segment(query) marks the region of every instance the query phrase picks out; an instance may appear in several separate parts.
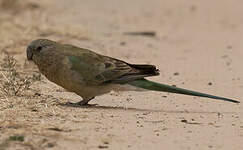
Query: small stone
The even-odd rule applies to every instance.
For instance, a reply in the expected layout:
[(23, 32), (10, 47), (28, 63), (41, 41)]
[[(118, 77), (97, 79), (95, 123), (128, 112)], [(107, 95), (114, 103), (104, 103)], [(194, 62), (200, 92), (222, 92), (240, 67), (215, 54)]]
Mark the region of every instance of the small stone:
[(186, 119), (182, 119), (181, 122), (187, 123), (187, 120)]
[(126, 42), (121, 42), (120, 45), (124, 46), (125, 44), (126, 46)]
[(108, 148), (108, 146), (100, 145), (99, 144), (98, 148), (103, 149)]
[(212, 82), (209, 82), (208, 85), (212, 85)]

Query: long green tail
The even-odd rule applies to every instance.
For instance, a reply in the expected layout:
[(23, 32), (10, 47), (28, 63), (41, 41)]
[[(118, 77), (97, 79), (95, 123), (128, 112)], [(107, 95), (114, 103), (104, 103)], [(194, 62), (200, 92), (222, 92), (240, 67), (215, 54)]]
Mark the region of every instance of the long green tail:
[(167, 85), (154, 82), (144, 79), (139, 79), (128, 83), (128, 84), (145, 89), (149, 90), (158, 91), (173, 93), (189, 95), (194, 96), (205, 97), (215, 99), (227, 101), (235, 103), (240, 103), (239, 101), (222, 97), (211, 95), (194, 91), (189, 90)]

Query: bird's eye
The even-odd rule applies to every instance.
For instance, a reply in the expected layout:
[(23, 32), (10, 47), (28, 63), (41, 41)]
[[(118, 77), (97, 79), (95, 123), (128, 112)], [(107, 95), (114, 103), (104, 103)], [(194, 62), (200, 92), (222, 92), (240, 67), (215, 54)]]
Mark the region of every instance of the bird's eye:
[(36, 49), (37, 51), (41, 51), (42, 49), (41, 45), (40, 47), (39, 45)]

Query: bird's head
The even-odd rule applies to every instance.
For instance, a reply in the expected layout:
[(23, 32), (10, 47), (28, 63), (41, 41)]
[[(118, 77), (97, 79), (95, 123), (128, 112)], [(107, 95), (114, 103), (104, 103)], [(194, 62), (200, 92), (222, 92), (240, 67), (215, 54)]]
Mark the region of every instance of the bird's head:
[(28, 46), (26, 51), (27, 55), (27, 59), (29, 60), (33, 60), (33, 57), (37, 57), (41, 55), (42, 52), (46, 51), (52, 47), (56, 45), (56, 42), (46, 39), (39, 39), (32, 41)]

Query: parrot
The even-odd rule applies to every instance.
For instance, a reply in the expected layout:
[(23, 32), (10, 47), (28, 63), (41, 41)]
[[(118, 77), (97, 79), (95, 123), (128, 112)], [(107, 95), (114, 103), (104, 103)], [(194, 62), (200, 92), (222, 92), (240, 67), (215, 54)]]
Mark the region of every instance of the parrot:
[(89, 106), (89, 102), (97, 96), (105, 94), (111, 91), (153, 91), (174, 93), (195, 96), (203, 97), (236, 103), (240, 103), (239, 101), (231, 99), (198, 92), (164, 84), (148, 80), (146, 77), (157, 76), (160, 74), (156, 66), (148, 64), (131, 64), (121, 60), (96, 53), (86, 48), (81, 48), (73, 45), (60, 43), (47, 39), (36, 39), (29, 44), (26, 50), (27, 56), (27, 60), (32, 61), (36, 64), (40, 72), (49, 80), (62, 87), (68, 91), (73, 92), (80, 96), (82, 100), (76, 103), (71, 103), (80, 106)]

